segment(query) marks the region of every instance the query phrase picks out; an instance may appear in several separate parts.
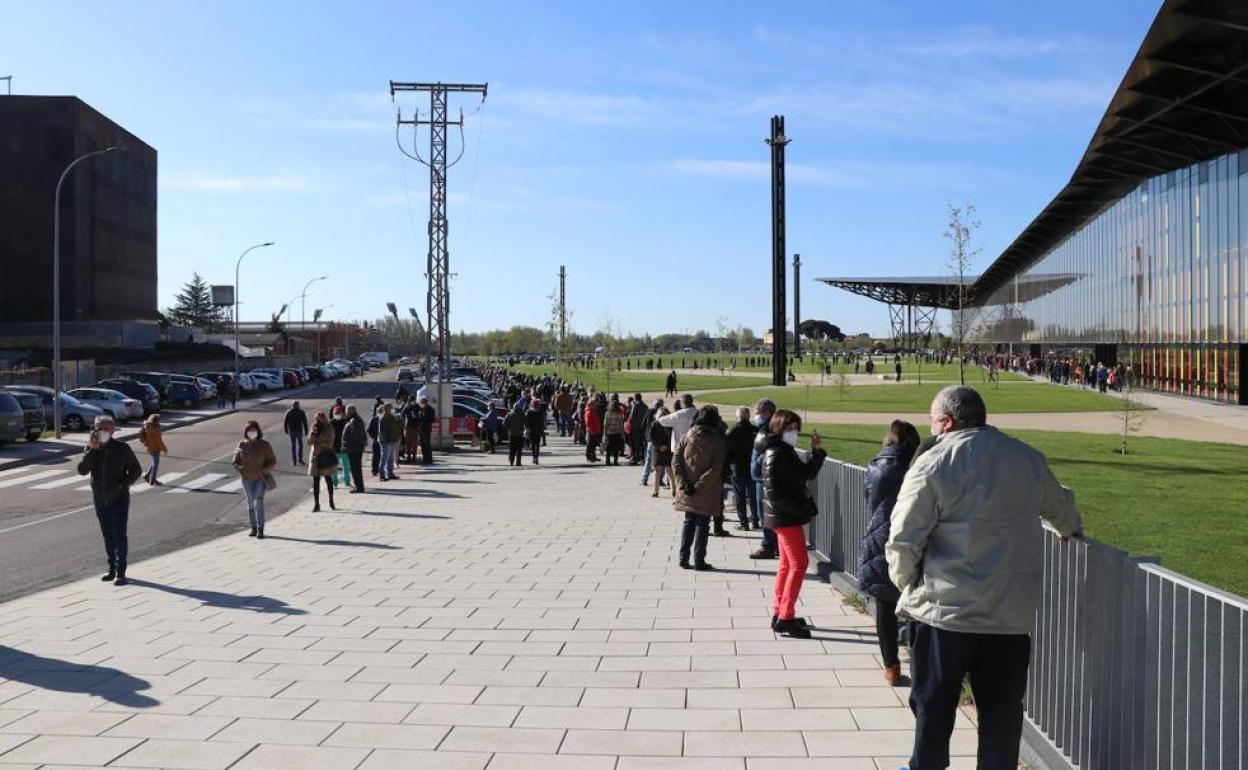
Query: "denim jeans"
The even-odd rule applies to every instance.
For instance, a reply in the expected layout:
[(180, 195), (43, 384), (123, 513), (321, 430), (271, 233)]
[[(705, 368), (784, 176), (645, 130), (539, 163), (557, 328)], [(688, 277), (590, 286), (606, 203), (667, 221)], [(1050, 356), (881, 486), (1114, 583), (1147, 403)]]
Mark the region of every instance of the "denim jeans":
[[(778, 553), (778, 543), (774, 531), (764, 527), (761, 542), (761, 548), (766, 551), (772, 554)], [(765, 512), (764, 506), (765, 502), (765, 487), (762, 481), (756, 482), (756, 500), (759, 511), (760, 521), (763, 517)]]
[(680, 560), (682, 564), (689, 563), (691, 549), (694, 565), (705, 564), (711, 517), (709, 516), (686, 511), (682, 531), (680, 550)]
[(395, 453), (397, 449), (397, 442), (381, 442), (380, 446), (381, 450), (380, 463), (379, 472), (383, 478), (391, 478), (395, 476)]
[(747, 476), (733, 474), (731, 478), (732, 486), (736, 500), (736, 509), (739, 521), (743, 525), (751, 521), (756, 528), (760, 525), (760, 517), (758, 509), (757, 490), (755, 483)]
[(651, 473), (653, 472), (652, 464), (653, 460), (653, 444), (647, 441), (645, 449), (642, 478), (642, 486), (648, 485)]
[(130, 498), (128, 494), (123, 494), (108, 504), (96, 503), (95, 509), (104, 542), (109, 570), (124, 573), (127, 567), (128, 545), (127, 529)]
[(298, 463), (303, 461), (303, 435), (297, 432), (289, 434), (292, 456), (292, 462)]
[(149, 482), (154, 484), (157, 480), (157, 476), (161, 457), (161, 453), (157, 451), (149, 453), (151, 460), (151, 464), (145, 476)]
[(251, 528), (263, 529), (265, 524), (264, 496), (266, 491), (263, 478), (253, 480), (243, 479), (242, 483), (248, 506), (249, 521)]

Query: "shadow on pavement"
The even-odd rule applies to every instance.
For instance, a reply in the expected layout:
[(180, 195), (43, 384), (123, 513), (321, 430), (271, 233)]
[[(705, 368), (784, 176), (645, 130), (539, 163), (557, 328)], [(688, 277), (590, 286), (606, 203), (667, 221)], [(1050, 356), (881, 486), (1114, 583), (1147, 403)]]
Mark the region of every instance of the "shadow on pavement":
[(206, 606), (237, 609), (245, 609), (260, 612), (269, 612), (292, 615), (305, 615), (306, 611), (289, 606), (286, 602), (265, 596), (243, 596), (214, 591), (178, 588), (139, 579), (130, 579), (129, 583), (135, 586), (152, 589), (182, 596), (200, 601)]
[(151, 688), (148, 681), (106, 666), (79, 664), (52, 658), (43, 657), (0, 645), (0, 678), (29, 685), (44, 690), (92, 695), (122, 705), (135, 708), (149, 708), (159, 705), (159, 701), (140, 692)]
[(463, 499), (462, 495), (434, 490), (416, 489), (408, 489), (380, 488), (375, 485), (367, 488), (365, 494), (375, 494), (401, 496), (426, 497), (448, 499)]
[(355, 547), (388, 550), (402, 550), (401, 547), (388, 544), (361, 541), (330, 539), (324, 540), (317, 540), (275, 535), (267, 535), (265, 539), (305, 543), (326, 546)]
[(452, 517), (442, 515), (398, 512), (357, 510), (349, 512), (361, 515), (387, 517), (422, 519), (447, 520)]

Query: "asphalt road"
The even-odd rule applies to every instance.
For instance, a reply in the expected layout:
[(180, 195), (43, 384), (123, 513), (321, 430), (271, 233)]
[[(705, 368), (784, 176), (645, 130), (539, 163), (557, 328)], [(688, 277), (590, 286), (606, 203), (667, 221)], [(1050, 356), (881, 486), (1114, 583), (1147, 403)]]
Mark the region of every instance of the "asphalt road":
[[(140, 577), (142, 560), (248, 528), (247, 509), (230, 462), (247, 420), (256, 418), (278, 457), (277, 488), (266, 494), (266, 519), (273, 520), (304, 498), (312, 487), (304, 466), (292, 467), (288, 440), (282, 430), (282, 420), (291, 400), (284, 400), (167, 431), (164, 437), (171, 453), (162, 459), (160, 473), (165, 487), (149, 487), (143, 480), (134, 485), (129, 518), (129, 575)], [(0, 602), (107, 570), (102, 541), (88, 489), (89, 478), (76, 476), (77, 455), (0, 472)], [(336, 381), (300, 394), (297, 398), (306, 410), (328, 405), (339, 395), (368, 415), (375, 395), (391, 400), (396, 387), (392, 368), (357, 379)], [(149, 461), (138, 442), (131, 442), (145, 470)], [(356, 497), (343, 493), (340, 502)]]

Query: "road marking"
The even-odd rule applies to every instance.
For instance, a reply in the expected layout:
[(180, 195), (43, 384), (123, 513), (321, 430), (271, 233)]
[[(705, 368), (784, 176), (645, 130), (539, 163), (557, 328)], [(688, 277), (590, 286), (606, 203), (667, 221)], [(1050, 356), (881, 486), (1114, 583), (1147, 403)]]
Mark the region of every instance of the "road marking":
[[(187, 475), (187, 472), (169, 472), (171, 473), (158, 474), (158, 478), (162, 483), (182, 477)], [(148, 489), (153, 489), (158, 487), (147, 485), (139, 486), (138, 482), (131, 490), (131, 494), (133, 495)]]
[(240, 477), (222, 486), (215, 489), (216, 492), (232, 492), (241, 491), (242, 487), (242, 481)]
[[(35, 485), (30, 489), (39, 490), (47, 490), (78, 483), (83, 479), (75, 473), (74, 475), (68, 478), (54, 480), (46, 483)], [(90, 488), (88, 484), (87, 488)]]
[(5, 488), (62, 474), (68, 472), (69, 468), (48, 470), (16, 478), (6, 479), (0, 482), (0, 488)]
[(171, 494), (183, 494), (198, 490), (222, 479), (226, 478), (226, 474), (214, 473), (208, 473), (183, 485), (167, 491)]

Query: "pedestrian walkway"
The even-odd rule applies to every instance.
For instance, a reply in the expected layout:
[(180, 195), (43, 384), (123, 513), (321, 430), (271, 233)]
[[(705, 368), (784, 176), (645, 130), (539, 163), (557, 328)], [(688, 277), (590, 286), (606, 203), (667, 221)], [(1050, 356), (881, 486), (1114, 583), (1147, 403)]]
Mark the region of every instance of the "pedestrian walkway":
[[(269, 523), (263, 542), (240, 533), (131, 566), (129, 587), (84, 580), (0, 606), (0, 767), (81, 766), (196, 768), (412, 768), (586, 770), (877, 770), (902, 766), (913, 737), (906, 689), (883, 685), (871, 619), (844, 604), (840, 593), (810, 577), (799, 610), (817, 627), (812, 640), (777, 638), (768, 628), (774, 562), (748, 560), (752, 537), (711, 538), (709, 558), (719, 571), (694, 574), (675, 565), (680, 515), (639, 485), (637, 468), (587, 467), (566, 439), (552, 437), (541, 466), (507, 467), (504, 455), (457, 454), (426, 472), (403, 467), (401, 481), (372, 485), (366, 495), (338, 494), (339, 512), (310, 513), (310, 500)], [(957, 768), (973, 767), (974, 734), (964, 715), (953, 740)]]

